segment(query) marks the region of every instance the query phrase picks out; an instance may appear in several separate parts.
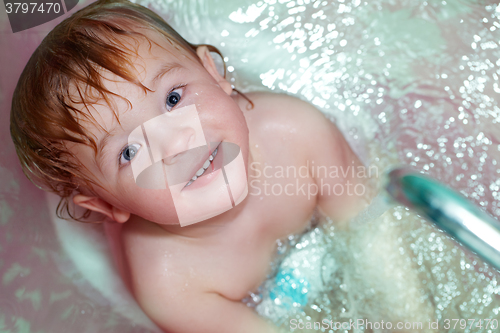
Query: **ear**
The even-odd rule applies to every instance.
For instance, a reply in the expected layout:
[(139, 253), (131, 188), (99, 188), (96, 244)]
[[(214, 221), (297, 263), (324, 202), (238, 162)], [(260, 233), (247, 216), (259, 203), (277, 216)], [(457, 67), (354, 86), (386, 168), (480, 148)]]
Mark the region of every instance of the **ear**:
[(232, 93), (232, 88), (230, 83), (218, 72), (215, 64), (213, 59), (207, 46), (199, 46), (196, 51), (197, 54), (202, 63), (205, 68), (211, 75), (216, 81), (223, 90), (229, 95)]
[(116, 207), (97, 197), (82, 195), (84, 194), (78, 194), (74, 196), (73, 201), (78, 206), (103, 214), (112, 220), (119, 223), (123, 223), (129, 220), (131, 214), (128, 212), (120, 209)]

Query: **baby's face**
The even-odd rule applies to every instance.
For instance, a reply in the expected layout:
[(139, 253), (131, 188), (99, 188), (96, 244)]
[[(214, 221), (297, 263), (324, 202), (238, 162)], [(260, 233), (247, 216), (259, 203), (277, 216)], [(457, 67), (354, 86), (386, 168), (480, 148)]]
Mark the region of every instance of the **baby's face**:
[(131, 105), (121, 98), (109, 96), (118, 113), (119, 124), (106, 103), (94, 104), (88, 111), (99, 125), (82, 120), (82, 124), (97, 140), (99, 152), (96, 157), (91, 147), (78, 144), (68, 147), (89, 171), (89, 176), (102, 186), (93, 188), (98, 196), (111, 205), (158, 224), (176, 224), (187, 225), (201, 221), (225, 212), (241, 202), (247, 196), (248, 130), (242, 111), (230, 95), (231, 87), (206, 61), (202, 64), (186, 51), (179, 51), (154, 32), (140, 30), (161, 47), (143, 40), (137, 50), (138, 57), (132, 59), (138, 80), (152, 91), (146, 93), (139, 87), (109, 72), (103, 73), (105, 87), (112, 92), (127, 99)]

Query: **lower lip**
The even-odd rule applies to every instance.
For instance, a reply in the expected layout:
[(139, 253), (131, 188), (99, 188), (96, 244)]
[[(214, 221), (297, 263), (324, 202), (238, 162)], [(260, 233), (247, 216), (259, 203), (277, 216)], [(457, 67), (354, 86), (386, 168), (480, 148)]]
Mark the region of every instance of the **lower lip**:
[(219, 150), (218, 153), (213, 160), (203, 175), (199, 177), (192, 183), (188, 186), (186, 186), (181, 190), (183, 191), (187, 191), (196, 189), (204, 187), (209, 184), (216, 178), (218, 177), (221, 171), (221, 168), (217, 168), (213, 171), (211, 170), (212, 166), (212, 165), (216, 166), (215, 162), (217, 158), (220, 154)]

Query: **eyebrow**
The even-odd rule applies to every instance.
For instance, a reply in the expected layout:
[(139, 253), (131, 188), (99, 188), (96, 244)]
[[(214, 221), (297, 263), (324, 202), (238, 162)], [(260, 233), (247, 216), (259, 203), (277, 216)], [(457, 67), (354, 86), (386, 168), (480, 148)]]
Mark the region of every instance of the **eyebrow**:
[(160, 79), (166, 74), (172, 71), (181, 69), (184, 67), (177, 63), (169, 63), (161, 66), (153, 78), (150, 82), (150, 86), (152, 87), (156, 86), (158, 80)]
[(100, 171), (102, 172), (103, 168), (102, 167), (102, 163), (106, 160), (107, 150), (104, 148), (107, 148), (107, 143), (108, 141), (114, 134), (120, 126), (118, 125), (111, 130), (112, 131), (107, 131), (103, 137), (98, 141), (97, 146), (97, 152), (95, 155), (95, 161)]

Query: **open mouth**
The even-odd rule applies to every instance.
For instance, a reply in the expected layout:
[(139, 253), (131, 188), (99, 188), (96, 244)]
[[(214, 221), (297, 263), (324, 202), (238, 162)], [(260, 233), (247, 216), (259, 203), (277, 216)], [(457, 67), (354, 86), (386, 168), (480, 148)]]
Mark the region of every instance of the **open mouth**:
[(205, 173), (208, 168), (209, 168), (217, 154), (220, 143), (219, 143), (212, 153), (211, 153), (200, 168), (184, 187), (186, 187), (190, 185)]

